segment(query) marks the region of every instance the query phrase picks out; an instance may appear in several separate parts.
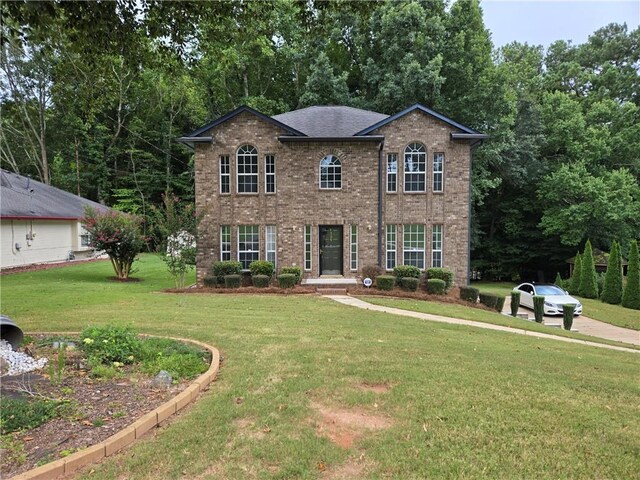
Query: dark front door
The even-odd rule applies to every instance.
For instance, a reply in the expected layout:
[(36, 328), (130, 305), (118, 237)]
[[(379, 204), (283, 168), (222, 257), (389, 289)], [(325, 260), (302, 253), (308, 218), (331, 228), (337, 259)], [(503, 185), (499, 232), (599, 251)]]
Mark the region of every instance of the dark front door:
[(320, 267), (320, 275), (341, 275), (343, 272), (342, 268), (343, 262), (342, 258), (343, 254), (342, 250), (343, 246), (343, 226), (319, 226)]

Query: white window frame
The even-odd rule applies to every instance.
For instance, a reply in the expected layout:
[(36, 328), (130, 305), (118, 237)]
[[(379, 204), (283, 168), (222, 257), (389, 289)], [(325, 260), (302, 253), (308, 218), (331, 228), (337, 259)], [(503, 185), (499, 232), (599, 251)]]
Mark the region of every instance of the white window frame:
[[(426, 191), (426, 147), (421, 143), (415, 142), (406, 146), (404, 153), (404, 192), (408, 192), (421, 193)], [(410, 190), (408, 186), (415, 184), (419, 184), (421, 182), (423, 186), (422, 190), (415, 189), (412, 186)], [(416, 176), (417, 180), (408, 181), (409, 176), (413, 176)], [(418, 170), (413, 170), (411, 169), (414, 164), (417, 166)]]
[[(445, 156), (443, 152), (434, 153), (432, 168), (432, 192), (444, 192), (444, 168)], [(435, 188), (438, 181), (439, 183), (439, 188)], [(438, 170), (436, 170), (436, 166), (440, 166)]]
[[(425, 224), (405, 224), (403, 227), (403, 265), (413, 265), (422, 270), (425, 268)], [(420, 242), (420, 234), (422, 237), (422, 242)], [(408, 259), (407, 254), (411, 254)]]
[[(276, 172), (275, 155), (271, 154), (265, 156), (265, 194), (276, 194)], [(269, 190), (269, 179), (272, 179), (272, 190)]]
[[(327, 155), (320, 161), (319, 170), (319, 185), (321, 190), (338, 190), (342, 189), (342, 162), (336, 155)], [(325, 170), (326, 179), (323, 179), (323, 170)], [(330, 175), (332, 176), (332, 180), (328, 180)]]
[[(397, 193), (398, 169), (398, 155), (395, 153), (388, 153), (387, 156), (387, 176), (386, 193)], [(390, 184), (393, 177), (393, 189), (390, 188)], [(391, 170), (392, 163), (395, 163), (395, 169)]]
[[(237, 149), (236, 156), (236, 185), (238, 194), (255, 194), (259, 193), (259, 177), (258, 156), (258, 152), (256, 148), (249, 144), (244, 144)], [(246, 189), (246, 179), (250, 179), (254, 178), (256, 182), (249, 181), (248, 185), (253, 185), (255, 182), (255, 191), (241, 191), (241, 186)], [(249, 166), (251, 170), (249, 173), (246, 172), (247, 162), (251, 162)]]
[(358, 227), (355, 223), (350, 226), (350, 271), (358, 271)]
[(273, 264), (274, 268), (276, 268), (277, 260), (277, 231), (275, 225), (267, 225), (265, 228), (265, 252), (266, 256), (265, 259)]
[(310, 271), (312, 268), (312, 229), (311, 225), (304, 225), (304, 261), (303, 263), (305, 271)]
[[(243, 263), (243, 271), (248, 271), (250, 263), (260, 258), (260, 244), (259, 225), (238, 225), (237, 246), (237, 260)], [(247, 241), (246, 239), (247, 235), (254, 235), (257, 237), (257, 241)], [(250, 243), (256, 248), (245, 249), (247, 248), (241, 249), (241, 243), (246, 247), (246, 243)], [(240, 259), (243, 254), (250, 254), (252, 258), (247, 264), (246, 258)], [(246, 263), (246, 268), (244, 268), (244, 263)]]
[[(387, 271), (393, 270), (397, 265), (397, 225), (393, 224), (386, 224), (386, 247), (385, 266)], [(391, 253), (393, 254), (392, 259), (392, 264), (390, 263), (390, 259), (389, 255)]]
[[(220, 261), (226, 261), (231, 260), (231, 225), (220, 225)], [(227, 247), (225, 250), (225, 245)]]
[[(432, 256), (431, 254), (432, 259), (431, 266), (437, 268), (442, 268), (444, 263), (443, 260), (443, 246), (444, 228), (442, 224), (433, 224), (432, 227), (432, 243), (431, 241)], [(436, 256), (438, 258), (436, 261)]]
[[(231, 167), (230, 166), (230, 159), (229, 155), (221, 155), (219, 158), (219, 172), (220, 190), (220, 194), (230, 194), (231, 187), (230, 180), (231, 175), (230, 174)], [(226, 192), (223, 188), (224, 183), (223, 179), (226, 179)]]

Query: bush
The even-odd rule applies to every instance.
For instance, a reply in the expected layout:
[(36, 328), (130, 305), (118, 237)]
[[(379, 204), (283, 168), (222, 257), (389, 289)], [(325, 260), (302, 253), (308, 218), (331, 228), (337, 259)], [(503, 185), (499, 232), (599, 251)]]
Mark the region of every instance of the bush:
[(45, 423), (52, 418), (56, 416), (58, 409), (61, 403), (49, 399), (31, 398), (19, 398), (3, 397), (0, 412), (0, 432), (2, 435), (21, 430), (33, 429)]
[(224, 281), (225, 288), (240, 288), (242, 279), (242, 276), (238, 274), (230, 274), (223, 277)]
[(414, 266), (406, 265), (402, 265), (400, 266), (396, 266), (393, 270), (393, 275), (397, 278), (407, 278), (405, 277), (414, 278), (421, 278), (421, 272), (419, 268)]
[(571, 330), (572, 324), (573, 324), (575, 305), (573, 304), (563, 304), (563, 326), (565, 330)]
[(252, 278), (252, 282), (253, 286), (257, 287), (262, 288), (268, 287), (271, 279), (271, 277), (266, 275), (254, 275), (250, 278)]
[(511, 312), (511, 316), (516, 317), (519, 309), (520, 301), (520, 292), (518, 291), (512, 291), (511, 294), (511, 301), (510, 306)]
[(445, 293), (446, 289), (446, 283), (444, 280), (437, 278), (429, 278), (426, 282), (426, 289), (428, 293), (437, 295), (441, 295)]
[(622, 306), (633, 309), (640, 310), (640, 261), (638, 249), (638, 244), (635, 239), (631, 244), (628, 257), (628, 269), (627, 280), (622, 299)]
[(491, 294), (491, 293), (480, 292), (479, 294), (480, 302), (490, 308), (494, 309), (499, 312), (501, 312), (504, 305), (504, 297), (500, 295)]
[(205, 276), (203, 279), (203, 283), (205, 287), (214, 287), (218, 285), (218, 278), (215, 276)]
[(284, 274), (280, 274), (277, 278), (279, 287), (282, 288), (292, 288), (296, 285), (297, 281), (296, 275), (291, 273), (282, 273)]
[(620, 250), (618, 242), (614, 240), (609, 257), (607, 269), (604, 279), (604, 284), (601, 298), (603, 302), (611, 304), (619, 304), (622, 299), (623, 288), (622, 275), (622, 268)]
[(452, 271), (448, 269), (444, 268), (429, 268), (426, 272), (427, 279), (439, 279), (445, 281), (445, 291), (448, 292), (452, 288), (454, 276)]
[(213, 266), (213, 275), (217, 278), (219, 286), (225, 284), (224, 277), (227, 275), (241, 275), (242, 271), (242, 264), (237, 261), (223, 261), (215, 262)]
[(174, 380), (187, 379), (193, 378), (207, 370), (209, 365), (210, 357), (210, 353), (194, 345), (186, 344), (176, 340), (160, 338), (150, 338), (144, 340), (141, 345), (140, 360), (141, 358), (141, 370), (150, 375), (157, 375), (161, 370), (165, 370), (171, 375)]
[(463, 300), (474, 303), (477, 303), (479, 295), (479, 289), (472, 287), (466, 286), (462, 286), (464, 287), (460, 287), (460, 298)]
[(267, 261), (261, 260), (250, 262), (249, 269), (252, 277), (256, 275), (261, 275), (266, 276), (270, 278), (273, 276), (274, 271), (274, 267), (272, 263)]
[(544, 306), (545, 298), (544, 296), (534, 295), (533, 297), (534, 311), (534, 315), (536, 323), (543, 323), (544, 311)]
[(563, 282), (563, 281), (559, 272), (558, 272), (555, 278), (554, 283), (556, 285), (562, 288)]
[(99, 327), (88, 327), (80, 335), (81, 342), (80, 346), (86, 353), (89, 360), (96, 363), (107, 365), (117, 362), (128, 364), (132, 363), (136, 358), (139, 353), (140, 345), (140, 341), (132, 327), (124, 326), (108, 325)]
[(407, 277), (402, 277), (404, 278), (400, 278), (399, 282), (402, 289), (408, 291), (417, 291), (418, 288), (420, 283), (420, 279), (419, 278)]
[(382, 270), (379, 266), (375, 265), (367, 265), (362, 268), (362, 277), (365, 278), (369, 278), (373, 281), (375, 282), (376, 278), (381, 275), (382, 275), (383, 271)]
[(281, 270), (281, 274), (293, 274), (295, 277), (295, 284), (299, 284), (301, 282), (302, 278), (302, 271), (300, 267), (298, 266), (290, 266), (288, 267), (283, 267)]
[(590, 240), (587, 240), (582, 258), (582, 270), (580, 280), (579, 295), (585, 298), (593, 299), (598, 297), (598, 284), (591, 244)]
[(396, 277), (389, 275), (381, 275), (376, 278), (376, 287), (381, 290), (388, 291), (392, 290), (395, 286), (396, 282)]
[(582, 258), (579, 252), (575, 255), (575, 262), (572, 276), (570, 280), (569, 289), (569, 293), (573, 295), (578, 295), (580, 286), (582, 267)]

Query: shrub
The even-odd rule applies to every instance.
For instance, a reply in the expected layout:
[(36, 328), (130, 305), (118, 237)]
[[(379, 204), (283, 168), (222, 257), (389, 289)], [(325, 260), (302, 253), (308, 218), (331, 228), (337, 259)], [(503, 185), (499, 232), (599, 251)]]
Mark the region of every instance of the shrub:
[(293, 274), (295, 277), (295, 283), (298, 284), (301, 282), (302, 278), (302, 271), (300, 267), (298, 266), (290, 266), (288, 267), (283, 267), (281, 270), (281, 274)]
[(292, 288), (296, 285), (297, 281), (296, 275), (291, 273), (282, 273), (284, 274), (280, 274), (277, 278), (279, 287), (282, 288)]
[(215, 276), (205, 276), (203, 279), (203, 283), (205, 287), (214, 287), (218, 285), (218, 278)]
[(444, 280), (437, 278), (429, 278), (426, 282), (426, 289), (428, 293), (432, 294), (441, 295), (445, 293), (446, 289), (446, 283)]
[(375, 282), (376, 278), (381, 275), (382, 275), (383, 271), (382, 270), (379, 266), (375, 265), (367, 265), (362, 268), (362, 277), (365, 278), (369, 278), (373, 281)]
[(400, 266), (396, 266), (393, 270), (393, 275), (397, 278), (407, 278), (405, 277), (414, 278), (420, 278), (421, 274), (420, 269), (414, 266), (406, 265), (402, 265)]
[(250, 262), (249, 269), (252, 277), (256, 275), (261, 275), (266, 276), (270, 278), (273, 276), (274, 271), (274, 267), (272, 263), (267, 261), (261, 260)]
[(581, 277), (582, 267), (582, 258), (579, 252), (576, 254), (574, 266), (573, 274), (570, 280), (569, 289), (569, 293), (576, 295), (579, 294), (580, 281)]
[(520, 301), (520, 292), (518, 291), (512, 291), (511, 294), (511, 301), (510, 306), (511, 312), (511, 316), (516, 317), (519, 309)]
[(582, 258), (582, 270), (580, 280), (579, 295), (585, 298), (589, 298), (593, 299), (598, 297), (598, 285), (597, 278), (591, 244), (590, 240), (587, 240)]
[(499, 312), (501, 312), (504, 305), (504, 297), (500, 295), (491, 294), (491, 293), (480, 292), (479, 294), (480, 302), (488, 307), (493, 309)]
[(218, 280), (218, 285), (225, 285), (224, 278), (227, 275), (241, 275), (242, 271), (242, 264), (237, 261), (223, 261), (215, 262), (213, 266), (213, 274)]
[(165, 370), (171, 375), (174, 380), (187, 379), (193, 378), (207, 370), (210, 358), (210, 354), (206, 351), (196, 346), (183, 343), (172, 339), (156, 338), (150, 338), (144, 340), (141, 345), (140, 357), (141, 361), (141, 370), (150, 375), (157, 375), (161, 370)]
[(225, 288), (240, 288), (242, 279), (242, 276), (238, 274), (230, 274), (224, 276), (224, 282)]
[(399, 282), (402, 289), (408, 291), (417, 291), (418, 288), (420, 283), (420, 279), (419, 278), (407, 277), (402, 277), (404, 278), (400, 278)]
[(565, 330), (571, 330), (572, 324), (573, 324), (575, 305), (573, 304), (563, 304), (563, 326)]
[(609, 257), (607, 269), (604, 279), (603, 291), (601, 297), (603, 302), (611, 304), (619, 304), (622, 299), (623, 288), (622, 281), (622, 268), (620, 250), (618, 242), (614, 240)]
[(444, 268), (429, 268), (426, 273), (427, 279), (439, 279), (445, 281), (445, 291), (448, 292), (452, 288), (454, 276), (452, 271), (448, 269)]
[(545, 298), (544, 296), (534, 295), (533, 297), (534, 311), (534, 315), (536, 323), (543, 323), (544, 311), (544, 306)]
[(271, 279), (271, 277), (266, 275), (254, 275), (250, 278), (252, 278), (252, 282), (253, 286), (257, 287), (262, 288), (268, 287)]
[(622, 306), (633, 309), (640, 310), (640, 261), (638, 249), (638, 244), (635, 239), (631, 244), (628, 257), (628, 267), (627, 280), (622, 299)]
[(477, 303), (479, 295), (479, 289), (472, 287), (466, 286), (462, 286), (464, 287), (460, 287), (460, 298), (463, 300), (474, 303)]
[(0, 412), (0, 433), (3, 435), (16, 431), (35, 428), (45, 423), (56, 415), (60, 403), (49, 399), (31, 398), (12, 398), (3, 396)]
[(559, 272), (558, 272), (555, 278), (554, 283), (556, 285), (562, 288), (563, 282), (563, 281)]
[(381, 290), (388, 291), (392, 290), (395, 286), (396, 282), (396, 277), (391, 275), (379, 275), (376, 280), (376, 287)]
[(597, 298), (601, 298), (604, 288), (604, 282), (605, 274), (601, 272), (600, 272), (596, 274), (597, 290)]
[(135, 332), (131, 327), (125, 326), (108, 325), (97, 327), (88, 327), (80, 334), (81, 342), (81, 347), (86, 353), (89, 360), (101, 364), (108, 365), (117, 362), (128, 364), (132, 363), (138, 354), (140, 347), (140, 342)]

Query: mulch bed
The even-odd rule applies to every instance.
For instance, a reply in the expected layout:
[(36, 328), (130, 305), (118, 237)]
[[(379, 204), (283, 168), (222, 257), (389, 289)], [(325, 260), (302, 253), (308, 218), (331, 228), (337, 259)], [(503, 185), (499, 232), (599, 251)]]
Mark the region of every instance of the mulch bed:
[(28, 272), (58, 268), (81, 264), (87, 263), (107, 261), (109, 259), (99, 258), (94, 259), (78, 260), (74, 260), (55, 263), (45, 263), (28, 265), (16, 267), (4, 268), (0, 270), (0, 275), (6, 275), (18, 273)]

